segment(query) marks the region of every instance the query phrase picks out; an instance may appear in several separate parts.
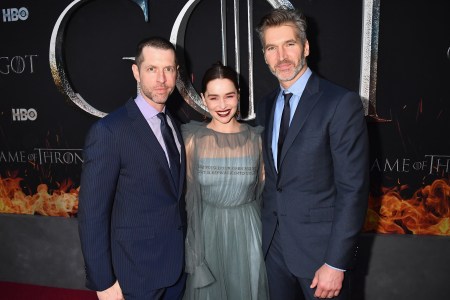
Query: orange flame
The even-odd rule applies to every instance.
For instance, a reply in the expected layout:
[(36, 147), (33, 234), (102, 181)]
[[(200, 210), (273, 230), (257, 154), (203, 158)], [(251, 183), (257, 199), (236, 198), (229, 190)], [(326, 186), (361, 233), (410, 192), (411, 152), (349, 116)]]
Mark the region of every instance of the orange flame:
[(439, 179), (430, 184), (416, 191), (410, 199), (403, 199), (398, 191), (403, 189), (397, 187), (386, 191), (381, 197), (369, 196), (369, 206), (363, 230), (365, 232), (390, 233), (404, 234), (408, 233), (426, 235), (440, 235), (445, 236), (450, 235), (450, 186), (445, 179)]
[(67, 180), (60, 184), (59, 189), (50, 194), (46, 184), (41, 184), (37, 186), (37, 193), (33, 195), (26, 195), (22, 190), (19, 183), (24, 179), (20, 178), (8, 178), (4, 179), (0, 178), (0, 213), (27, 214), (33, 215), (35, 214), (49, 216), (55, 216), (70, 217), (75, 215), (78, 210), (78, 197), (79, 189), (70, 189), (68, 193), (66, 192), (72, 184), (71, 179)]

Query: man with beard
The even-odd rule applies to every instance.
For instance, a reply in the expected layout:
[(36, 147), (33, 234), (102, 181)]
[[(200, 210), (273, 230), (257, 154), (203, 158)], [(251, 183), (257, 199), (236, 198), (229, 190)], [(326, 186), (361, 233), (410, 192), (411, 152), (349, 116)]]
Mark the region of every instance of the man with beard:
[(325, 298), (348, 299), (350, 295), (350, 269), (356, 253), (358, 236), (364, 220), (368, 197), (368, 137), (362, 104), (358, 95), (321, 78), (307, 67), (306, 57), (311, 53), (306, 35), (306, 22), (304, 16), (297, 10), (281, 7), (264, 16), (257, 28), (263, 48), (265, 61), (281, 85), (258, 103), (257, 123), (265, 127), (263, 141), (266, 178), (263, 199), (262, 217), (263, 231), (262, 243), (266, 262), (271, 299), (306, 299)]
[(174, 119), (166, 107), (166, 101), (175, 88), (178, 68), (174, 46), (164, 38), (152, 37), (139, 43), (132, 70), (134, 76), (140, 87), (140, 91), (135, 99), (130, 99), (125, 105), (94, 124), (88, 133), (84, 151), (84, 163), (81, 178), (78, 219), (80, 236), (86, 271), (87, 288), (97, 291), (98, 299), (181, 299), (184, 291), (186, 277), (184, 272), (185, 206), (182, 195), (185, 173), (185, 153), (181, 135)]

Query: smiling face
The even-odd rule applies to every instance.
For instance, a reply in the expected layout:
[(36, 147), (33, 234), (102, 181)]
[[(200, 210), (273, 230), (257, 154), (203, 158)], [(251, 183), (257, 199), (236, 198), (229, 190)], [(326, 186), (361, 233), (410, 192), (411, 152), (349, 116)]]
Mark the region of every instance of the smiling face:
[(147, 102), (159, 111), (162, 111), (169, 96), (175, 88), (177, 75), (177, 67), (175, 59), (175, 53), (169, 49), (161, 49), (147, 46), (142, 49), (142, 55), (143, 59), (139, 66), (135, 64), (132, 65), (133, 74), (136, 80), (140, 85), (142, 95)]
[(217, 129), (220, 131), (232, 131), (231, 127), (237, 125), (237, 121), (235, 117), (237, 111), (239, 98), (239, 91), (237, 90), (235, 85), (231, 80), (223, 78), (219, 78), (210, 81), (207, 83), (205, 92), (201, 94), (204, 103), (212, 117), (211, 124), (213, 129)]
[(290, 87), (307, 69), (306, 58), (309, 54), (309, 44), (306, 39), (304, 46), (301, 42), (300, 39), (296, 33), (294, 25), (288, 24), (278, 26), (268, 27), (264, 32), (263, 36), (264, 46), (263, 50), (265, 60), (271, 71), (277, 78), (282, 86), (286, 88)]

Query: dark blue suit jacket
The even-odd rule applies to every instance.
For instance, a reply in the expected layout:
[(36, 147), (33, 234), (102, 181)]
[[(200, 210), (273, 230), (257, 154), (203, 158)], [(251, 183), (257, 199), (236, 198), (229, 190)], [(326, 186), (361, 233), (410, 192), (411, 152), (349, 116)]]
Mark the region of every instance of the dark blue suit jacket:
[(181, 174), (179, 180), (180, 189), (176, 190), (164, 152), (147, 122), (134, 101), (130, 99), (124, 106), (94, 124), (87, 136), (84, 152), (84, 161), (80, 188), (78, 217), (80, 238), (86, 267), (87, 287), (93, 290), (103, 290), (111, 286), (117, 278), (123, 291), (131, 291), (136, 294), (146, 291), (169, 286), (175, 283), (183, 271), (184, 262), (185, 212), (185, 204), (182, 196), (185, 173), (185, 152), (180, 133), (177, 127), (178, 140), (181, 144)]
[(284, 258), (291, 272), (300, 278), (313, 278), (315, 271), (325, 263), (341, 269), (349, 269), (355, 255), (357, 244), (357, 237), (364, 220), (368, 199), (368, 160), (369, 154), (367, 130), (361, 100), (357, 94), (346, 90), (320, 78), (313, 73), (307, 84), (293, 118), (281, 152), (281, 165), (279, 175), (275, 169), (271, 147), (275, 101), (279, 91), (279, 87), (258, 104), (257, 123), (265, 127), (263, 138), (266, 178), (263, 199), (262, 219), (263, 223), (263, 251), (267, 254), (278, 221)]

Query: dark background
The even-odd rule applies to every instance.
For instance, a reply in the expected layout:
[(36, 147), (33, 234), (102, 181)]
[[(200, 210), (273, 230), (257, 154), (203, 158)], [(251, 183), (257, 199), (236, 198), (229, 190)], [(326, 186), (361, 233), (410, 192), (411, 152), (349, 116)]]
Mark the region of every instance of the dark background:
[[(445, 0), (426, 2), (425, 0), (381, 1), (376, 96), (376, 117), (367, 116), (371, 147), (371, 163), (409, 159), (411, 163), (425, 160), (425, 155), (450, 155), (450, 140), (447, 135), (450, 125), (450, 18), (450, 3)], [(26, 21), (0, 22), (0, 57), (33, 55), (33, 74), (27, 64), (23, 73), (0, 74), (0, 151), (5, 154), (18, 151), (33, 152), (35, 148), (82, 149), (87, 130), (98, 118), (82, 110), (60, 92), (54, 82), (49, 65), (49, 47), (52, 30), (60, 14), (73, 1), (67, 0), (23, 1), (1, 0), (0, 9), (27, 7), (29, 15)], [(397, 193), (399, 203), (412, 202), (421, 205), (429, 201), (421, 190), (441, 178), (447, 185), (436, 195), (439, 208), (427, 206), (425, 212), (441, 223), (443, 228), (428, 235), (417, 235), (400, 220), (392, 221), (407, 234), (381, 234), (377, 227), (369, 227), (363, 235), (355, 287), (355, 299), (434, 299), (450, 293), (446, 278), (450, 272), (449, 251), (450, 245), (449, 232), (450, 209), (449, 168), (416, 170), (411, 167), (407, 170), (380, 170), (371, 168), (371, 209), (381, 219), (381, 203), (388, 191)], [(131, 0), (84, 0), (68, 22), (64, 39), (64, 58), (72, 87), (95, 108), (108, 113), (136, 95), (136, 84), (131, 71), (131, 62), (122, 57), (133, 57), (136, 43), (146, 36), (157, 35), (169, 38), (174, 21), (187, 1), (173, 0), (149, 0), (149, 21), (145, 22), (142, 10)], [(65, 218), (0, 214), (0, 280), (82, 288), (84, 275), (75, 218)], [(297, 0), (290, 3), (303, 10), (308, 20), (308, 35), (311, 52), (308, 63), (312, 70), (328, 79), (355, 91), (359, 89), (363, 1), (347, 0)], [(193, 86), (199, 91), (202, 74), (211, 64), (221, 59), (219, 1), (203, 0), (198, 3), (187, 25), (183, 50), (187, 73), (191, 76)], [(37, 164), (33, 162), (10, 162), (0, 160), (0, 179), (22, 178), (21, 189), (26, 195), (33, 196), (39, 184), (47, 184), (51, 193), (60, 190), (62, 182), (70, 181), (64, 192), (78, 189), (81, 164)], [(259, 41), (255, 33), (253, 41), (254, 47), (255, 103), (278, 84), (264, 62)], [(243, 100), (248, 86), (246, 20), (246, 1), (241, 1), (241, 83)], [(205, 119), (187, 104), (176, 89), (168, 104), (182, 122)], [(39, 117), (34, 121), (13, 122), (11, 111), (18, 108), (35, 108)], [(232, 16), (232, 1), (228, 1), (228, 64), (234, 66)], [(254, 26), (271, 7), (267, 1), (253, 1)], [(8, 59), (0, 59), (0, 70), (5, 70)]]

